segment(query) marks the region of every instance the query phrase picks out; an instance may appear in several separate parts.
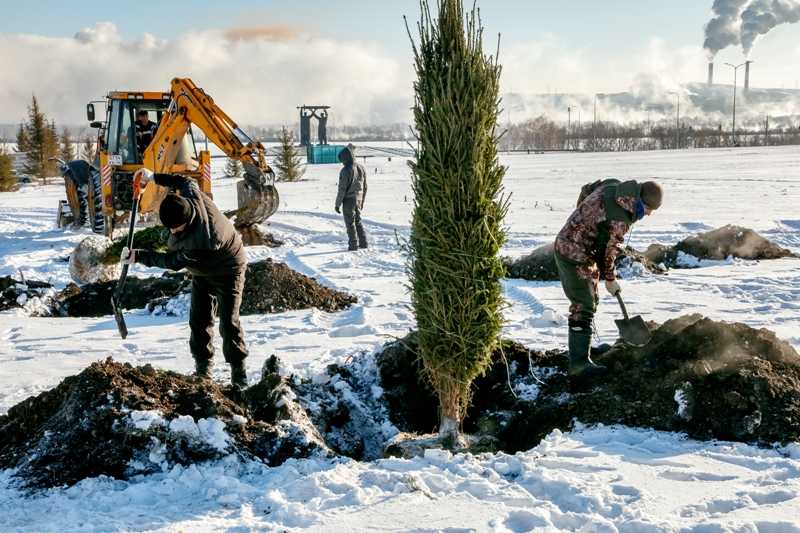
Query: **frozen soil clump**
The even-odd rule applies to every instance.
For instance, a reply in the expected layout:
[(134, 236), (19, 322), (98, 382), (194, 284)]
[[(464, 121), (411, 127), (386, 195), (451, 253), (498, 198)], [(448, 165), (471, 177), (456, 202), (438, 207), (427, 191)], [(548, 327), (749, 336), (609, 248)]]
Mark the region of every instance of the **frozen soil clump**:
[[(800, 439), (800, 355), (788, 344), (766, 330), (756, 330), (745, 325), (717, 322), (694, 314), (671, 320), (654, 329), (652, 341), (641, 349), (618, 344), (595, 360), (610, 367), (609, 375), (592, 383), (571, 384), (566, 375), (567, 360), (563, 353), (533, 351), (506, 340), (486, 375), (475, 382), (473, 402), (464, 424), (465, 432), (493, 436), (495, 449), (511, 452), (529, 449), (554, 429), (571, 430), (575, 420), (585, 423), (619, 424), (683, 432), (700, 439), (719, 439), (768, 444)], [(433, 432), (437, 423), (437, 402), (427, 384), (420, 379), (415, 335), (387, 345), (376, 358), (391, 420), (401, 431), (420, 434)]]
[[(537, 248), (529, 254), (518, 259), (504, 258), (503, 260), (506, 270), (506, 277), (513, 279), (523, 279), (531, 281), (558, 281), (559, 277), (555, 261), (553, 244), (547, 244)], [(617, 267), (622, 269), (627, 268), (635, 268), (638, 264), (645, 270), (655, 274), (663, 274), (667, 271), (657, 263), (649, 259), (643, 254), (630, 247), (625, 247), (618, 257), (617, 262)]]
[[(248, 264), (241, 311), (242, 315), (277, 313), (292, 310), (314, 308), (329, 312), (342, 310), (357, 302), (357, 297), (323, 286), (314, 279), (294, 271), (284, 264), (267, 260)], [(89, 284), (82, 287), (72, 284), (55, 296), (54, 314), (58, 316), (87, 317), (105, 316), (112, 314), (110, 299), (116, 287), (116, 281)], [(184, 274), (165, 273), (162, 277), (152, 278), (128, 278), (122, 301), (123, 307), (127, 309), (147, 308), (152, 309), (189, 290), (191, 282), (190, 277)]]
[(266, 371), (261, 381), (241, 394), (211, 381), (155, 369), (148, 365), (139, 368), (109, 360), (94, 363), (78, 375), (66, 378), (55, 388), (19, 403), (0, 419), (0, 468), (15, 468), (17, 478), (27, 489), (71, 485), (84, 478), (105, 475), (121, 479), (144, 473), (160, 471), (174, 464), (187, 464), (220, 458), (231, 454), (261, 460), (270, 465), (278, 465), (290, 457), (301, 458), (315, 454), (330, 455), (328, 449), (291, 394), (280, 376)]
[(669, 268), (679, 268), (683, 266), (679, 258), (680, 253), (702, 260), (724, 260), (730, 257), (748, 260), (765, 260), (785, 258), (797, 258), (796, 254), (775, 244), (751, 229), (733, 225), (728, 225), (684, 239), (674, 246), (669, 246), (653, 244), (646, 250), (645, 255), (648, 260), (658, 264), (663, 264)]
[(0, 278), (0, 311), (5, 311), (11, 309), (20, 309), (25, 308), (36, 300), (41, 301), (47, 299), (52, 291), (52, 285), (46, 282), (31, 280), (19, 281), (9, 276), (4, 276)]

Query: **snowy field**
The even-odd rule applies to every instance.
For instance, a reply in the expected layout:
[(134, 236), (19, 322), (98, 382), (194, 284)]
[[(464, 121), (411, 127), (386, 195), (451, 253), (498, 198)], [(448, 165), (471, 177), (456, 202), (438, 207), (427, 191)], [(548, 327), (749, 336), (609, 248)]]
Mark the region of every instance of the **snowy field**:
[[(413, 461), (385, 460), (369, 463), (313, 460), (293, 461), (274, 469), (232, 459), (215, 464), (171, 470), (128, 482), (97, 479), (27, 498), (9, 486), (9, 472), (0, 473), (0, 531), (248, 531), (309, 529), (319, 531), (705, 531), (800, 532), (800, 445), (766, 450), (739, 444), (697, 442), (678, 435), (618, 427), (587, 427), (568, 434), (553, 433), (537, 447), (523, 454), (444, 457), (436, 453)], [(247, 363), (251, 381), (256, 381), (263, 361), (273, 353), (281, 358), (285, 372), (317, 377), (326, 366), (360, 352), (370, 352), (414, 327), (400, 244), (407, 237), (412, 204), (407, 162), (402, 158), (366, 159), (370, 183), (364, 216), (372, 248), (348, 254), (341, 217), (333, 212), (338, 165), (309, 167), (304, 182), (280, 185), (281, 206), (268, 229), (287, 242), (281, 249), (248, 248), (250, 260), (271, 257), (328, 285), (356, 294), (360, 304), (336, 315), (313, 310), (243, 318), (251, 355)], [(732, 223), (752, 228), (779, 244), (800, 254), (800, 150), (783, 148), (608, 154), (505, 155), (507, 192), (512, 194), (505, 255), (519, 256), (552, 239), (572, 210), (581, 184), (601, 178), (659, 178), (666, 190), (664, 208), (637, 225), (629, 243), (641, 249), (654, 242), (669, 244), (697, 232)], [(121, 342), (113, 319), (30, 318), (20, 313), (0, 313), (0, 413), (105, 357), (186, 372), (191, 371), (186, 318), (151, 316), (142, 310), (127, 313), (131, 335)], [(730, 260), (658, 276), (630, 272), (622, 285), (629, 308), (649, 320), (661, 321), (691, 312), (770, 329), (800, 349), (800, 261), (786, 260), (759, 262)], [(87, 233), (55, 229), (55, 208), (64, 188), (56, 185), (0, 194), (0, 274), (47, 280), (61, 287), (70, 281), (65, 257)], [(567, 302), (558, 284), (509, 280), (504, 284), (507, 302), (505, 335), (535, 348), (565, 347)], [(618, 310), (610, 297), (603, 297), (597, 323), (601, 340), (613, 340)], [(215, 199), (226, 209), (235, 206), (235, 181), (222, 177), (214, 182)], [(218, 363), (215, 378), (228, 380), (227, 366)], [(215, 174), (220, 176), (224, 160), (214, 159)], [(137, 265), (134, 275), (155, 274)]]

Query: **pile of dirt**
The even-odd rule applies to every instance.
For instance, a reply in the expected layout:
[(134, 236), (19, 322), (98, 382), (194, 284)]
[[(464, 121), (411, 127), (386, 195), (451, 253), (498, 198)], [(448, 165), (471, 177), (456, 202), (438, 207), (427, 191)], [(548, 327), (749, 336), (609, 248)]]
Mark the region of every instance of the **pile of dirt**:
[(701, 260), (724, 260), (730, 257), (751, 260), (763, 260), (799, 257), (789, 250), (781, 247), (770, 241), (751, 229), (733, 225), (728, 225), (708, 232), (696, 235), (683, 240), (673, 246), (653, 244), (646, 250), (645, 255), (649, 260), (657, 264), (662, 264), (669, 268), (679, 268), (687, 266), (687, 262), (680, 260), (681, 253)]
[[(654, 329), (652, 341), (641, 349), (618, 344), (595, 360), (610, 367), (609, 375), (592, 383), (576, 384), (566, 377), (567, 360), (563, 352), (534, 352), (512, 342), (504, 342), (487, 374), (475, 381), (473, 402), (463, 428), (467, 432), (494, 437), (496, 448), (510, 452), (529, 449), (554, 429), (571, 430), (576, 419), (584, 423), (618, 424), (684, 432), (695, 438), (731, 440), (767, 444), (794, 441), (800, 438), (800, 357), (792, 347), (767, 330), (755, 330), (743, 324), (719, 323), (695, 314), (672, 320)], [(401, 431), (423, 434), (433, 432), (437, 423), (437, 401), (426, 383), (420, 380), (415, 335), (387, 345), (376, 358), (391, 419)]]
[(276, 313), (292, 310), (314, 308), (329, 312), (335, 312), (349, 307), (357, 302), (357, 297), (324, 286), (314, 279), (293, 270), (284, 264), (267, 259), (261, 262), (249, 263), (245, 284), (241, 309), (241, 315)]
[[(266, 260), (248, 264), (241, 308), (241, 315), (279, 313), (290, 310), (314, 308), (329, 312), (334, 312), (347, 308), (358, 301), (355, 296), (323, 286), (314, 279), (292, 270), (286, 264)], [(53, 312), (54, 316), (89, 317), (106, 316), (112, 314), (110, 299), (116, 288), (116, 280), (100, 283), (88, 284), (81, 287), (72, 284), (56, 295), (53, 301)], [(121, 304), (125, 309), (152, 308), (165, 305), (169, 300), (189, 290), (191, 282), (189, 276), (181, 273), (165, 273), (162, 277), (146, 278), (128, 277)]]
[[(63, 317), (99, 317), (113, 314), (111, 303), (111, 298), (117, 288), (117, 281), (88, 284), (81, 287), (75, 284), (70, 284), (56, 295), (52, 301), (53, 315)], [(188, 278), (182, 274), (166, 273), (160, 277), (146, 278), (127, 277), (125, 289), (121, 298), (122, 309), (133, 309), (144, 308), (155, 302), (161, 302), (169, 299), (185, 291), (189, 286), (190, 282)]]
[(43, 299), (52, 288), (50, 284), (45, 282), (33, 280), (27, 280), (19, 281), (9, 276), (4, 276), (0, 278), (0, 311), (17, 308), (22, 308), (35, 299)]
[[(166, 252), (169, 235), (169, 231), (163, 226), (159, 225), (155, 225), (141, 229), (135, 231), (133, 248), (144, 249), (160, 252)], [(122, 250), (127, 244), (127, 232), (126, 235), (115, 240), (105, 251), (102, 258), (103, 264), (113, 264), (119, 262)]]
[[(503, 258), (507, 277), (513, 279), (523, 279), (531, 281), (558, 281), (559, 277), (554, 257), (554, 244), (548, 244), (537, 248), (529, 254), (517, 259)], [(629, 246), (624, 248), (617, 258), (617, 269), (631, 269), (642, 268), (654, 274), (666, 274), (665, 268)]]
[(0, 468), (16, 468), (20, 484), (28, 488), (40, 488), (74, 484), (84, 478), (105, 475), (121, 479), (144, 473), (159, 471), (172, 464), (188, 464), (222, 457), (231, 454), (260, 459), (273, 466), (291, 458), (301, 458), (316, 454), (331, 455), (328, 449), (302, 410), (293, 400), (282, 378), (267, 371), (260, 382), (241, 394), (209, 381), (155, 369), (150, 366), (136, 367), (108, 360), (92, 364), (78, 375), (67, 378), (54, 389), (23, 401), (0, 418)]
[[(169, 232), (163, 225), (155, 225), (135, 231), (134, 236), (134, 248), (145, 249), (160, 252), (166, 252)], [(235, 227), (242, 237), (245, 246), (266, 246), (274, 248), (282, 246), (284, 243), (270, 233), (264, 231), (257, 226)], [(102, 258), (103, 264), (112, 264), (118, 262), (122, 249), (127, 244), (127, 236), (117, 238), (105, 251)]]

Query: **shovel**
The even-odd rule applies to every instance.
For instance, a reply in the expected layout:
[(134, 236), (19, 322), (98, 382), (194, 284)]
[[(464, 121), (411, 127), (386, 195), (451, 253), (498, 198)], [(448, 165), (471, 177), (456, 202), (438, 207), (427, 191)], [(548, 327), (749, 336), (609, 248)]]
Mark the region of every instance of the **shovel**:
[(641, 316), (629, 317), (626, 307), (619, 291), (615, 295), (620, 305), (624, 318), (623, 320), (614, 320), (617, 326), (621, 337), (625, 343), (638, 347), (643, 346), (649, 342), (651, 338), (651, 334), (649, 329)]
[[(111, 299), (111, 303), (116, 323), (122, 339), (126, 339), (128, 335), (128, 331), (121, 308), (121, 300), (125, 287), (129, 264), (124, 264), (121, 275)], [(141, 190), (141, 177), (135, 174), (133, 182), (133, 197), (130, 216), (129, 231), (127, 239), (127, 248), (132, 251), (136, 219), (138, 213), (138, 209)]]

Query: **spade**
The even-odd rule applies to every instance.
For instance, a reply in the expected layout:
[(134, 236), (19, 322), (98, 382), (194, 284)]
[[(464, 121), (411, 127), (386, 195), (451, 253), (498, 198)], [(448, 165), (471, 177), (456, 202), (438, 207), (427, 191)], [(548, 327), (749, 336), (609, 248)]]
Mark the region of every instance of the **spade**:
[[(127, 277), (129, 266), (126, 262), (123, 266), (121, 275), (119, 279), (115, 290), (111, 298), (111, 303), (115, 319), (120, 335), (124, 340), (128, 335), (128, 330), (123, 316), (121, 304)], [(126, 244), (128, 249), (132, 250), (136, 220), (137, 219), (141, 185), (140, 175), (136, 174), (133, 181), (133, 197), (130, 215), (129, 231)]]
[(624, 318), (623, 320), (614, 320), (617, 326), (621, 337), (625, 343), (635, 346), (643, 346), (649, 342), (651, 338), (651, 332), (641, 316), (636, 316), (630, 319), (628, 313), (619, 291), (615, 295), (620, 305)]

